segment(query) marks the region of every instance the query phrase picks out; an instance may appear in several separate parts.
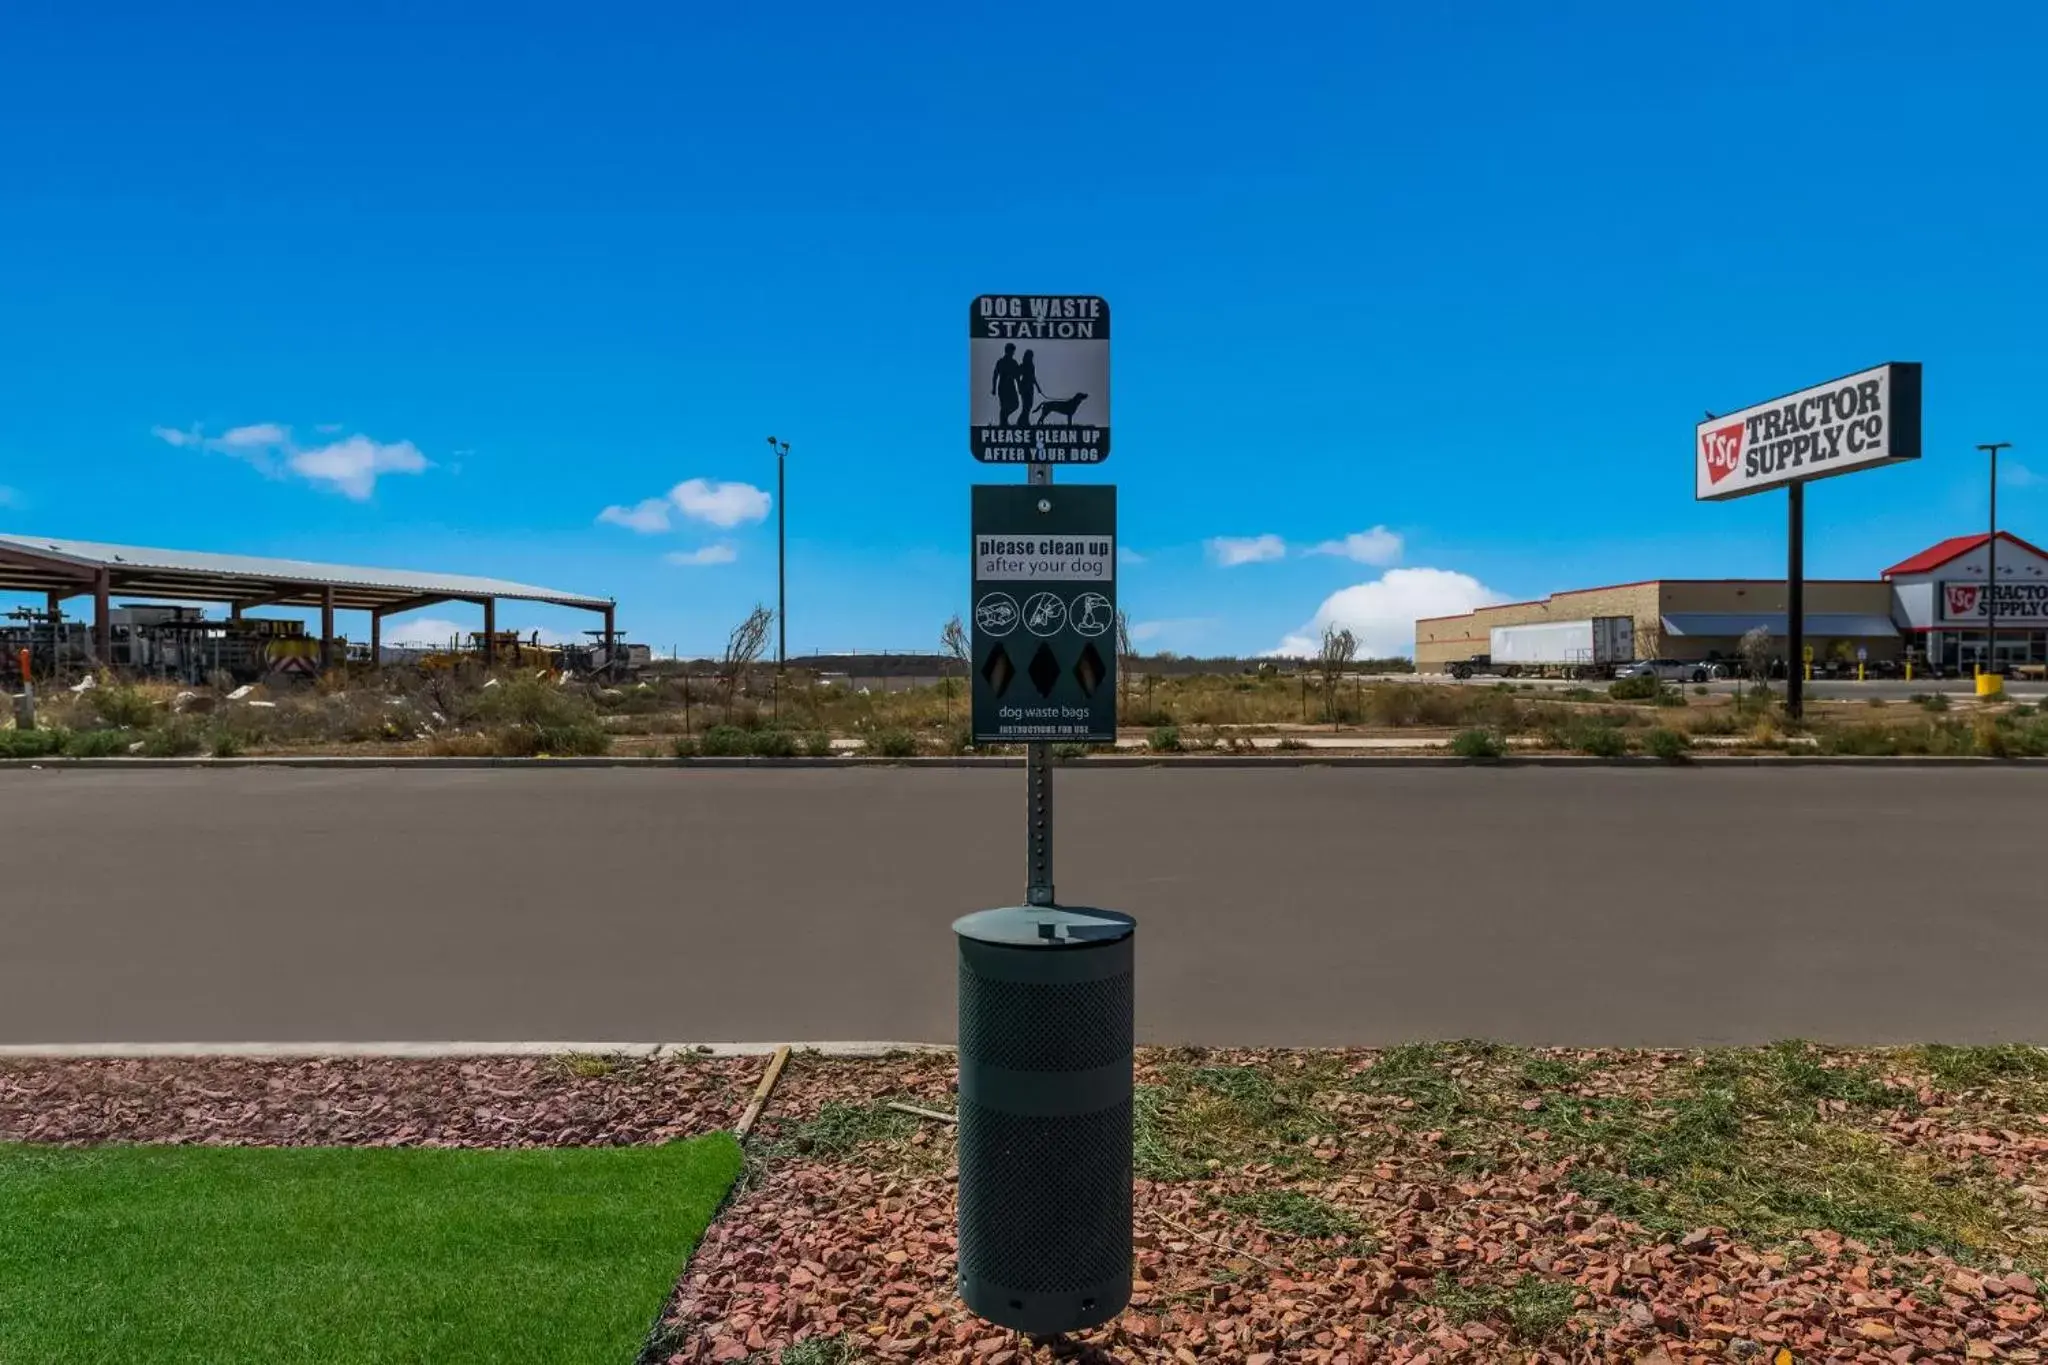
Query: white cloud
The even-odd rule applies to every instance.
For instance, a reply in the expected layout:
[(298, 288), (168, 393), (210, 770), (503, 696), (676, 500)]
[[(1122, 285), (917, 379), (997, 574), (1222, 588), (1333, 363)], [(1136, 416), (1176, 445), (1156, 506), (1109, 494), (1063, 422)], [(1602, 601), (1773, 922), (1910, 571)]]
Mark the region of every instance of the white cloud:
[(1198, 635), (1217, 625), (1217, 618), (1172, 618), (1131, 623), (1129, 633), (1133, 645), (1158, 641), (1165, 637), (1188, 637)]
[(622, 526), (642, 534), (651, 534), (668, 531), (671, 525), (670, 514), (671, 505), (666, 499), (653, 498), (644, 500), (630, 508), (618, 505), (607, 506), (596, 518), (600, 522)]
[(2028, 467), (2015, 461), (2008, 461), (2000, 465), (2001, 482), (2011, 487), (2018, 488), (2033, 487), (2048, 483), (2048, 479), (2035, 472)]
[[(197, 426), (187, 431), (156, 425), (151, 434), (177, 448), (197, 447), (241, 459), (272, 478), (294, 473), (308, 481), (325, 485), (356, 501), (364, 501), (374, 494), (377, 479), (384, 474), (419, 474), (432, 465), (412, 441), (381, 442), (360, 433), (313, 448), (298, 447), (288, 426), (275, 423), (255, 423), (232, 428), (219, 437), (206, 438)], [(321, 431), (337, 429), (322, 425)]]
[(693, 478), (678, 484), (669, 492), (670, 499), (686, 516), (727, 530), (744, 522), (759, 522), (768, 516), (772, 500), (768, 493), (749, 484)]
[(1374, 566), (1386, 566), (1398, 562), (1404, 551), (1403, 538), (1383, 525), (1376, 525), (1367, 531), (1349, 534), (1340, 540), (1325, 541), (1308, 549), (1307, 554), (1339, 557)]
[(466, 627), (452, 620), (426, 617), (411, 617), (385, 624), (381, 638), (384, 645), (419, 647), (444, 647), (454, 640), (466, 640), (468, 633), (478, 627)]
[(1390, 569), (1378, 579), (1344, 588), (1326, 598), (1310, 621), (1301, 630), (1284, 638), (1272, 654), (1297, 657), (1315, 654), (1326, 625), (1351, 630), (1358, 641), (1359, 658), (1409, 656), (1413, 654), (1414, 626), (1418, 619), (1459, 614), (1481, 606), (1507, 601), (1507, 597), (1467, 574), (1435, 568), (1417, 567)]
[(1204, 542), (1210, 560), (1220, 567), (1233, 567), (1246, 564), (1272, 561), (1284, 558), (1286, 551), (1285, 541), (1278, 535), (1265, 534), (1251, 537), (1215, 537)]
[(220, 437), (206, 442), (209, 447), (224, 451), (262, 450), (289, 445), (291, 439), (289, 429), (276, 423), (261, 423), (232, 428)]
[(737, 550), (732, 544), (722, 542), (705, 546), (693, 551), (670, 553), (664, 557), (667, 563), (682, 566), (704, 566), (728, 564), (737, 560)]
[(384, 474), (421, 474), (430, 464), (414, 443), (404, 440), (384, 444), (359, 433), (321, 447), (291, 452), (287, 463), (294, 472), (314, 482), (326, 483), (352, 500), (364, 501), (374, 494), (377, 479)]
[(1140, 565), (1147, 562), (1147, 557), (1126, 546), (1118, 546), (1118, 561), (1120, 565)]

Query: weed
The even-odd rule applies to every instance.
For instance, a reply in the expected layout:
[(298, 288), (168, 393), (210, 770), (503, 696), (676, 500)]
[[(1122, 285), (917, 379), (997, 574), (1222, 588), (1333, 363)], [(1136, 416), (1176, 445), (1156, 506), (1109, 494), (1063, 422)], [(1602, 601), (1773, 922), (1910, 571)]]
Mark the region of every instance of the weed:
[(865, 738), (862, 750), (863, 756), (896, 759), (915, 757), (917, 751), (917, 741), (909, 731), (891, 728), (875, 732)]
[(1457, 757), (1476, 760), (1489, 760), (1501, 758), (1504, 750), (1501, 741), (1489, 729), (1471, 728), (1459, 732), (1451, 741), (1450, 750)]
[(1597, 695), (1593, 690), (1582, 686), (1574, 686), (1563, 690), (1559, 695), (1564, 699), (1571, 701), (1591, 701), (1596, 699)]
[(1578, 1083), (1584, 1077), (1584, 1069), (1577, 1064), (1559, 1059), (1539, 1056), (1526, 1059), (1521, 1068), (1521, 1079), (1525, 1085), (1544, 1090), (1559, 1089)]
[(1662, 690), (1659, 680), (1653, 676), (1633, 676), (1617, 680), (1608, 687), (1608, 696), (1617, 701), (1650, 701), (1658, 698)]
[(673, 741), (671, 748), (672, 755), (677, 758), (692, 758), (698, 756), (700, 752), (699, 742), (692, 736), (678, 736)]
[(1597, 757), (1608, 758), (1620, 757), (1628, 751), (1628, 740), (1613, 726), (1602, 723), (1586, 726), (1577, 734), (1575, 746), (1580, 752)]
[(65, 749), (68, 736), (65, 730), (51, 728), (31, 730), (0, 730), (0, 758), (37, 758), (57, 754)]
[(192, 756), (201, 753), (205, 746), (205, 737), (199, 724), (193, 719), (182, 716), (166, 717), (164, 723), (147, 732), (143, 739), (143, 755), (154, 758), (171, 758)]
[(1928, 712), (1946, 712), (1950, 707), (1950, 701), (1946, 693), (1933, 693), (1929, 694), (1915, 694), (1911, 699), (1913, 703), (1918, 705)]
[(556, 1066), (566, 1075), (580, 1079), (602, 1079), (613, 1075), (621, 1068), (618, 1058), (592, 1053), (569, 1053), (554, 1059)]
[(865, 1144), (895, 1140), (908, 1136), (915, 1126), (915, 1119), (880, 1103), (857, 1105), (834, 1101), (825, 1104), (813, 1118), (796, 1126), (782, 1144), (797, 1153), (841, 1157), (848, 1156)]
[(1317, 1239), (1356, 1234), (1362, 1230), (1358, 1220), (1347, 1212), (1323, 1200), (1293, 1190), (1281, 1189), (1226, 1197), (1222, 1203), (1227, 1209), (1250, 1217), (1267, 1230), (1297, 1237)]
[(88, 694), (88, 707), (106, 727), (117, 729), (140, 729), (149, 727), (159, 715), (158, 707), (141, 687), (119, 684), (107, 684), (93, 688)]
[(1693, 695), (1703, 697), (1710, 695), (1710, 688), (1704, 685), (1697, 685), (1692, 688)]
[(111, 729), (89, 729), (70, 733), (65, 739), (63, 751), (67, 756), (81, 758), (107, 757), (125, 754), (135, 738), (132, 734)]
[(775, 729), (762, 729), (751, 736), (751, 751), (755, 757), (772, 758), (791, 758), (797, 754), (797, 739), (790, 731)]
[(1824, 732), (1819, 736), (1819, 751), (1826, 754), (1869, 756), (1890, 756), (1901, 751), (1897, 732), (1880, 726), (1865, 725), (1848, 727)]
[(1358, 1089), (1408, 1100), (1413, 1106), (1400, 1115), (1403, 1122), (1441, 1126), (1453, 1119), (1478, 1113), (1476, 1099), (1451, 1069), (1465, 1051), (1461, 1046), (1448, 1044), (1420, 1043), (1398, 1046), (1385, 1052), (1352, 1082)]
[(706, 757), (731, 757), (744, 756), (751, 751), (751, 738), (747, 732), (735, 726), (717, 725), (706, 731), (700, 740), (699, 751)]
[(859, 1365), (867, 1359), (852, 1340), (843, 1334), (829, 1337), (813, 1337), (784, 1347), (778, 1357), (779, 1365)]
[(803, 748), (806, 755), (813, 758), (821, 758), (830, 757), (833, 752), (831, 736), (827, 731), (818, 730), (806, 733), (803, 738)]
[(1052, 745), (1051, 756), (1052, 760), (1057, 763), (1070, 763), (1085, 760), (1091, 752), (1089, 746), (1071, 743), (1062, 743)]
[(225, 727), (215, 727), (209, 735), (209, 751), (212, 757), (222, 759), (239, 757), (244, 751), (245, 745), (241, 736), (233, 730)]
[(1454, 1324), (1461, 1325), (1488, 1318), (1505, 1319), (1515, 1339), (1526, 1344), (1537, 1344), (1553, 1336), (1566, 1324), (1577, 1300), (1578, 1288), (1569, 1282), (1526, 1274), (1511, 1284), (1465, 1286), (1442, 1274), (1424, 1300), (1442, 1310)]
[(1144, 1179), (1167, 1182), (1191, 1179), (1202, 1173), (1202, 1165), (1182, 1153), (1168, 1137), (1172, 1119), (1172, 1095), (1165, 1087), (1154, 1085), (1137, 1085), (1133, 1095), (1133, 1167), (1135, 1174)]
[(1644, 737), (1644, 747), (1650, 754), (1663, 761), (1673, 763), (1684, 761), (1691, 747), (1691, 740), (1683, 732), (1661, 727), (1649, 731)]
[(1882, 709), (1888, 706), (1888, 702), (1884, 697), (1878, 696), (1872, 696), (1867, 698), (1865, 703), (1867, 707), (1874, 709)]
[(1282, 737), (1274, 747), (1279, 752), (1305, 752), (1311, 747), (1301, 740), (1291, 737)]
[(1184, 749), (1179, 728), (1173, 725), (1164, 725), (1153, 729), (1147, 739), (1148, 746), (1153, 752), (1178, 753)]

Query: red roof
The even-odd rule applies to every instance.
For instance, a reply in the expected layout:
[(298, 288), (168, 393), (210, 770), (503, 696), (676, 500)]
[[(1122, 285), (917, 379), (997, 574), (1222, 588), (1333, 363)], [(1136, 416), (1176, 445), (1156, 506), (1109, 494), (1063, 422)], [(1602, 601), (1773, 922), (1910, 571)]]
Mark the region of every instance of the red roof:
[[(1976, 533), (1947, 539), (1883, 571), (1883, 578), (1929, 572), (1986, 544), (1990, 533)], [(2002, 529), (1998, 534), (2000, 541), (2020, 547), (2043, 559), (2048, 559), (2048, 553)]]

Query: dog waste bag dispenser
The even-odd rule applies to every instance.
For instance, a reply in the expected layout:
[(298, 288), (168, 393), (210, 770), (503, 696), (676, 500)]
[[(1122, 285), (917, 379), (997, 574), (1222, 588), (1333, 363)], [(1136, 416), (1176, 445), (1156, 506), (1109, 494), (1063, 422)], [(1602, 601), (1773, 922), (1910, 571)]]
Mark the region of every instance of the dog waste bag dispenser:
[(1120, 1314), (1129, 1300), (1132, 1273), (1133, 919), (1117, 912), (1080, 907), (1014, 906), (973, 913), (954, 922), (959, 954), (958, 1238), (960, 1296), (972, 1311), (992, 1323), (1039, 1335), (1067, 1332), (1101, 1324)]

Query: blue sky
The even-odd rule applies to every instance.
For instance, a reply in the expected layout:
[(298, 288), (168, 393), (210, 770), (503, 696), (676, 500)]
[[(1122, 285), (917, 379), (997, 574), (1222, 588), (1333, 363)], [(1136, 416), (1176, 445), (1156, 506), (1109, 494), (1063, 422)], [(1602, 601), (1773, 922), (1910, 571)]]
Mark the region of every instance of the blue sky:
[[(1091, 6), (350, 5), (79, 6), (18, 2), (0, 21), (0, 527), (67, 536), (493, 574), (619, 597), (621, 626), (659, 649), (706, 650), (775, 585), (774, 522), (768, 433), (790, 440), (790, 647), (926, 648), (966, 598), (968, 485), (986, 474), (966, 454), (964, 304), (981, 291), (1103, 293), (1115, 307), (1116, 453), (1096, 474), (1121, 485), (1124, 603), (1152, 648), (1265, 651), (1330, 610), (1360, 626), (1370, 648), (1407, 644), (1404, 617), (1467, 600), (1646, 577), (1782, 574), (1783, 497), (1692, 502), (1692, 421), (1889, 358), (1926, 364), (1926, 459), (1816, 485), (1808, 497), (1810, 573), (1858, 577), (1985, 519), (1980, 440), (2015, 442), (2001, 520), (2022, 536), (2048, 537), (2048, 423), (2039, 416), (2048, 274), (2039, 53), (2048, 49), (2048, 11), (2036, 4)], [(577, 614), (510, 609), (510, 623), (579, 631)]]

